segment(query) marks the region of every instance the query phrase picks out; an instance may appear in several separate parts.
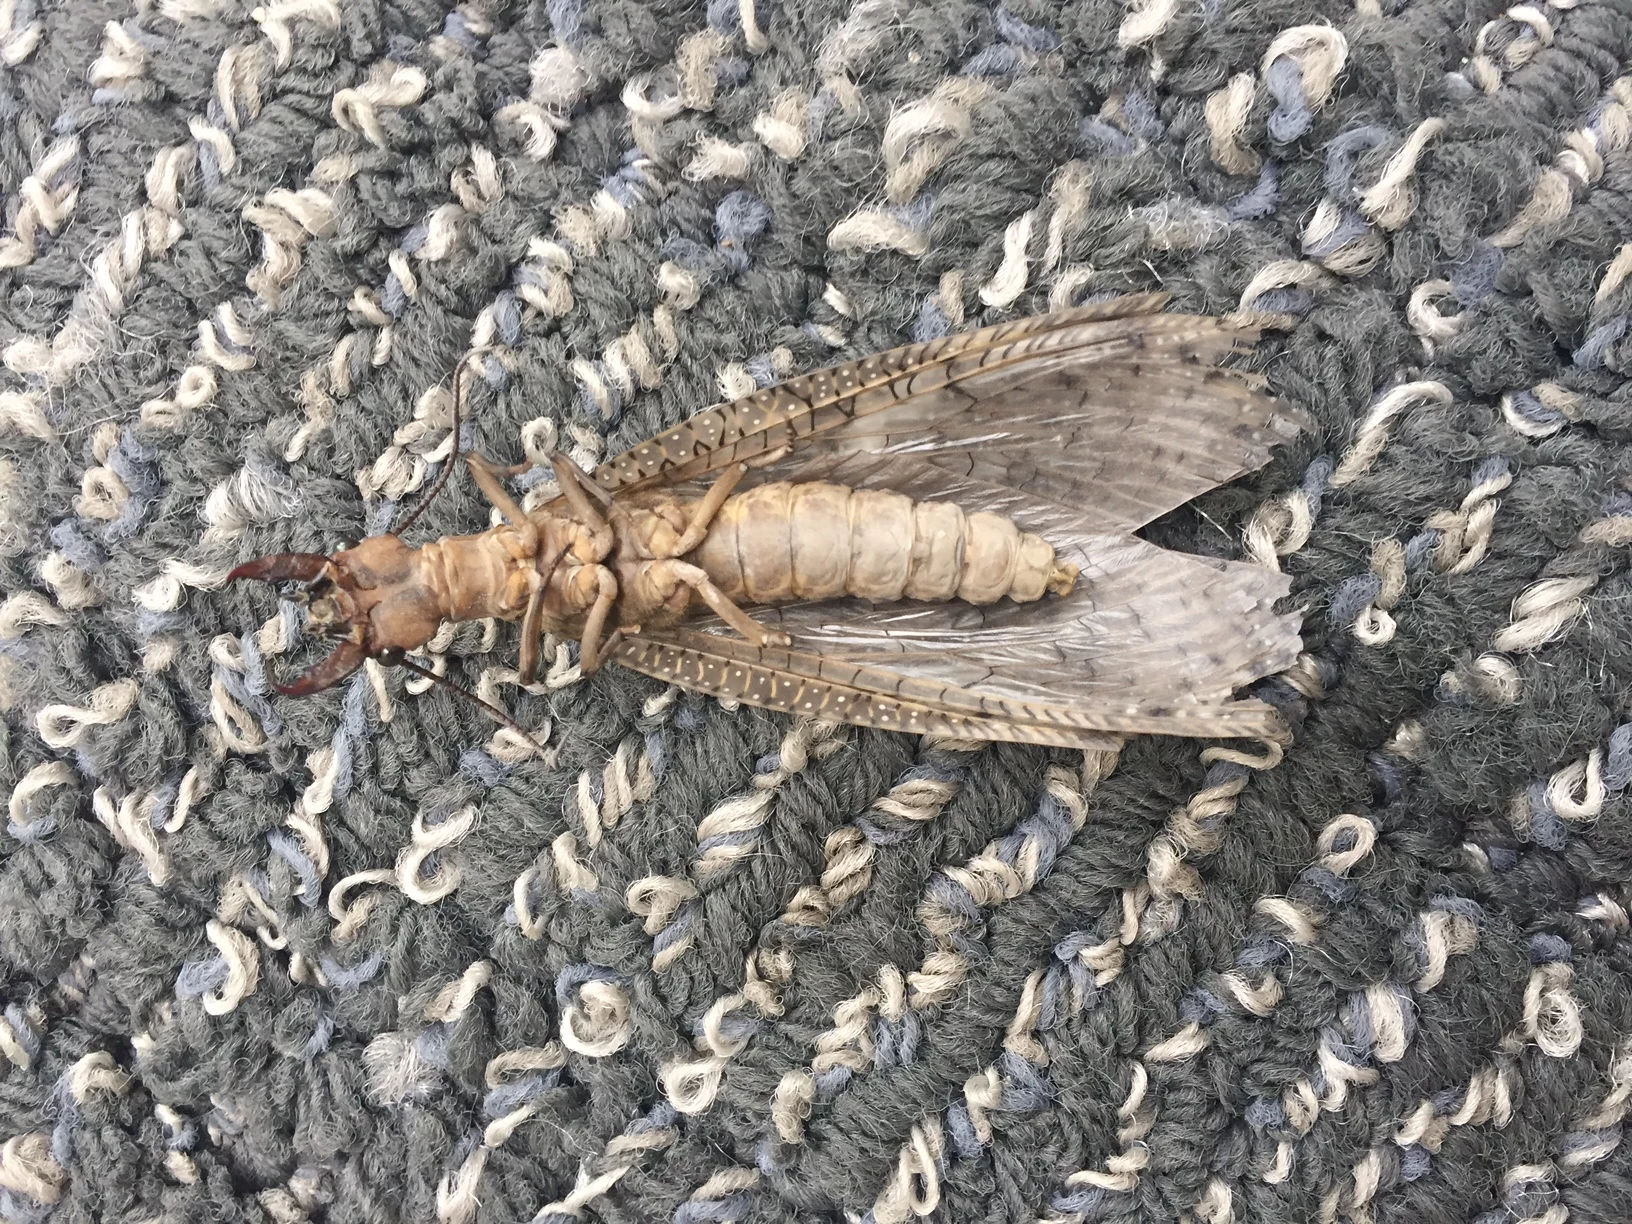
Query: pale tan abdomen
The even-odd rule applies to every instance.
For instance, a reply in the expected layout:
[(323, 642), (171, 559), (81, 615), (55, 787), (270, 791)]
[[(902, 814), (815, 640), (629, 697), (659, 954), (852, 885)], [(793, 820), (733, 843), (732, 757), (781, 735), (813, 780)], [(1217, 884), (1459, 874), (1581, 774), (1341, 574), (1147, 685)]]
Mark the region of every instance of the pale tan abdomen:
[(903, 599), (989, 604), (1006, 597), (1019, 601), (1037, 600), (1046, 590), (1067, 591), (1076, 574), (1073, 567), (1057, 565), (1053, 547), (1037, 535), (1020, 531), (1008, 518), (988, 513), (965, 514), (955, 504), (914, 501), (901, 494), (822, 483), (768, 483), (726, 500), (703, 544), (690, 557), (733, 602), (764, 605), (851, 596), (882, 602)]
[(491, 616), (507, 620), (520, 619), (530, 592), (526, 571), (531, 558), (516, 542), (517, 532), (503, 525), (475, 535), (447, 537), (429, 542), (417, 552), (426, 588), (434, 592), (441, 616), (457, 621)]

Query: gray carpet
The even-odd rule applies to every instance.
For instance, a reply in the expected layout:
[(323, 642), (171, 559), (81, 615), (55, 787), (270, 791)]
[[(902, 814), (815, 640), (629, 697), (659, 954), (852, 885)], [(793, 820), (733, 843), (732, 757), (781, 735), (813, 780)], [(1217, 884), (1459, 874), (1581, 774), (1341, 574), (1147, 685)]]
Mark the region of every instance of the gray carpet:
[[(551, 0), (529, 4), (294, 0), (5, 0), (0, 5), (0, 697), (9, 820), (0, 842), (0, 1212), (7, 1221), (971, 1221), (1604, 1222), (1632, 1220), (1632, 849), (1629, 601), (1632, 253), (1632, 12), (1624, 2), (1117, 3)], [(1262, 472), (1152, 527), (1159, 542), (1284, 568), (1309, 616), (1299, 666), (1259, 686), (1295, 727), (1288, 747), (1135, 739), (1114, 759), (795, 724), (608, 672), (584, 681), (567, 644), (548, 642), (548, 679), (519, 689), (515, 628), (470, 623), (436, 641), (437, 664), (547, 739), (554, 760), (529, 759), (477, 709), (391, 670), (301, 703), (268, 688), (306, 655), (293, 609), (220, 580), (241, 559), (380, 531), (447, 459), (447, 376), (470, 346), (494, 345), (463, 441), (509, 463), (559, 444), (586, 463), (729, 394), (889, 344), (1160, 283), (1187, 309), (1248, 315), (1268, 329), (1260, 366), (1319, 426)], [(488, 508), (462, 472), (414, 530), (418, 539), (486, 526)]]

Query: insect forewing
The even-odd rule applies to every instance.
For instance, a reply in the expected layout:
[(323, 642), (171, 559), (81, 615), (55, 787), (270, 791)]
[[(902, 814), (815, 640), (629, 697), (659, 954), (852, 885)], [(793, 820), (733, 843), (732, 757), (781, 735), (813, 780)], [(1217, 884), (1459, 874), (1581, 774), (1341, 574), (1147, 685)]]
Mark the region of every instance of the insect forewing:
[(1095, 750), (1115, 746), (1118, 736), (1073, 723), (1071, 710), (1057, 706), (1029, 706), (916, 679), (882, 667), (865, 667), (803, 651), (753, 646), (740, 637), (676, 627), (623, 640), (612, 655), (623, 666), (699, 691), (768, 709), (898, 731), (975, 739), (1004, 740)]
[(1094, 515), (1100, 530), (1132, 529), (1268, 460), (1270, 446), (1295, 434), (1300, 418), (1262, 393), (1257, 380), (1215, 365), (1220, 358), (1250, 346), (1256, 335), (1217, 318), (1157, 313), (1165, 298), (1152, 293), (1059, 312), (901, 348), (798, 378), (700, 414), (601, 465), (596, 478), (608, 490), (666, 487), (681, 495), (699, 491), (691, 484), (728, 465), (790, 444), (791, 454), (751, 473), (746, 485), (769, 480), (811, 479), (851, 455), (912, 456), (945, 473), (972, 476)]
[(856, 657), (752, 645), (740, 637), (686, 627), (644, 633), (619, 644), (613, 657), (624, 666), (685, 687), (767, 709), (904, 732), (1042, 744), (1091, 750), (1110, 748), (1122, 735), (1135, 733), (1228, 738), (1280, 736), (1282, 727), (1276, 710), (1264, 703), (1248, 700), (1212, 705), (1192, 703), (1169, 707), (1132, 700), (1067, 701), (1060, 698), (1024, 701), (898, 671), (884, 665), (859, 662)]

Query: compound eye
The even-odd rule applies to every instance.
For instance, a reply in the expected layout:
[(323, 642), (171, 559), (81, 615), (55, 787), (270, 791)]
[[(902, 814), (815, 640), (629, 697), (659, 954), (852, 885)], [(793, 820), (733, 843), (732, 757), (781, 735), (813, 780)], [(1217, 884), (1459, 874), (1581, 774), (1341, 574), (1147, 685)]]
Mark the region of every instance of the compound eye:
[(378, 662), (387, 666), (393, 666), (400, 665), (404, 660), (404, 650), (399, 647), (389, 647), (375, 655)]

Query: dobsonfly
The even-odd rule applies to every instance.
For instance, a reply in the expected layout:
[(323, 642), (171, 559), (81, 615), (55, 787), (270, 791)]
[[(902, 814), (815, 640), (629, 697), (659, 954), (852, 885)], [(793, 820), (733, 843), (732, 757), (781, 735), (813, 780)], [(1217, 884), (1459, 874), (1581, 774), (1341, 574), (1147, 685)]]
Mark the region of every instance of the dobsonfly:
[[(526, 513), (503, 484), (514, 470), (468, 454), (472, 476), (504, 520), (486, 531), (408, 546), (400, 536), (447, 481), (455, 455), (403, 525), (329, 556), (289, 552), (241, 564), (230, 577), (303, 582), (309, 631), (338, 641), (333, 653), (279, 691), (302, 696), (334, 686), (371, 658), (441, 679), (410, 659), (446, 622), (489, 617), (520, 622), (520, 681), (535, 681), (544, 633), (577, 639), (584, 674), (609, 661), (681, 687), (765, 708), (897, 731), (1097, 749), (1132, 734), (1274, 738), (1285, 734), (1273, 706), (1235, 692), (1292, 664), (1301, 648), (1299, 616), (1275, 611), (1289, 580), (1265, 567), (1170, 552), (1133, 534), (1159, 516), (1268, 462), (1272, 449), (1307, 427), (1301, 414), (1265, 394), (1263, 379), (1223, 363), (1257, 342), (1254, 329), (1222, 318), (1166, 312), (1167, 295), (1149, 292), (905, 346), (799, 377), (706, 410), (586, 472), (561, 453), (551, 454), (559, 495)], [(462, 383), (456, 372), (452, 432), (457, 446)]]

